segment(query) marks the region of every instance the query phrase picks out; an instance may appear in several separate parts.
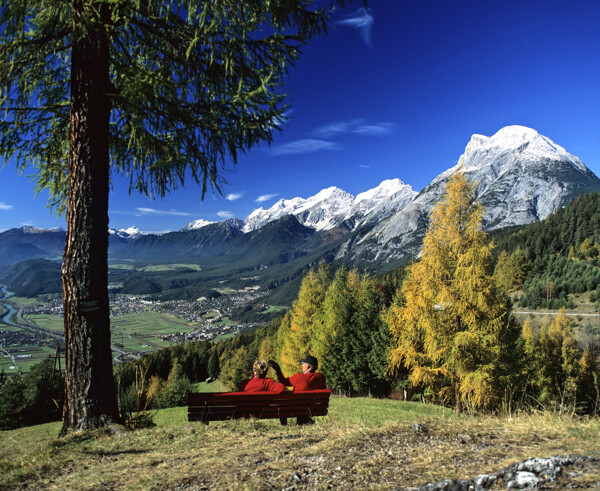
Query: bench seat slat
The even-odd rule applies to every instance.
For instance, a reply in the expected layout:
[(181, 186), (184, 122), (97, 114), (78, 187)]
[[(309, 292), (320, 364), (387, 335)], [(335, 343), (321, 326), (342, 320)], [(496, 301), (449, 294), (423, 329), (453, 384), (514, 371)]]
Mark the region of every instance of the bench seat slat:
[(262, 419), (285, 418), (304, 416), (323, 416), (327, 414), (330, 394), (330, 389), (321, 390), (296, 392), (285, 392), (281, 394), (275, 394), (266, 392), (256, 393), (233, 392), (227, 393), (190, 393), (188, 399), (188, 420), (205, 422), (252, 417)]

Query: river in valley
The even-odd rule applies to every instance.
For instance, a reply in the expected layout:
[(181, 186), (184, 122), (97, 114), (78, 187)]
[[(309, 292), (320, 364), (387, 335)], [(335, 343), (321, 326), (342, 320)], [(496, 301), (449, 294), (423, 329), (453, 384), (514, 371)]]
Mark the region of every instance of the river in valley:
[(0, 285), (0, 294), (2, 295), (0, 298), (0, 306), (1, 306), (8, 310), (8, 311), (1, 319), (3, 323), (14, 326), (19, 327), (16, 323), (11, 320), (13, 316), (17, 311), (12, 305), (2, 301), (5, 300), (13, 295), (13, 293), (8, 291), (5, 285)]

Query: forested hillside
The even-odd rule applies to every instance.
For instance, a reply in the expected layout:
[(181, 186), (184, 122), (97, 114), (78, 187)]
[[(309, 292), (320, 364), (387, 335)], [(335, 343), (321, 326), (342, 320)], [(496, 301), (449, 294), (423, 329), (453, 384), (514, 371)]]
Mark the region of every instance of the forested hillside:
[(0, 284), (6, 284), (15, 295), (25, 297), (32, 297), (48, 293), (56, 293), (62, 291), (62, 286), (60, 273), (61, 263), (44, 259), (31, 259), (15, 264), (9, 268), (0, 275)]
[(523, 290), (523, 294), (518, 297), (518, 305), (531, 308), (545, 308), (558, 309), (562, 307), (573, 308), (574, 304), (568, 294), (579, 294), (590, 291), (592, 301), (597, 301), (600, 296), (598, 288), (600, 284), (600, 194), (591, 193), (583, 195), (545, 220), (517, 229), (503, 231), (492, 236), (496, 244), (495, 252), (497, 256), (496, 275), (500, 284), (509, 292)]
[[(287, 376), (300, 370), (299, 361), (307, 353), (315, 355), (332, 391), (350, 396), (374, 396), (421, 400), (445, 405), (489, 411), (535, 407), (596, 415), (600, 411), (599, 337), (596, 332), (579, 333), (576, 324), (563, 312), (533, 325), (528, 318), (521, 327), (511, 315), (511, 306), (506, 293), (515, 292), (520, 306), (555, 308), (573, 305), (573, 294), (588, 292), (593, 302), (600, 298), (600, 194), (587, 194), (542, 222), (515, 230), (506, 230), (493, 236), (495, 247), (490, 247), (490, 237), (480, 230), (481, 211), (473, 197), (472, 185), (458, 177), (448, 187), (451, 199), (444, 198), (433, 213), (421, 257), (408, 267), (378, 276), (321, 262), (303, 276), (289, 312), (256, 331), (218, 342), (189, 342), (145, 355), (139, 360), (118, 365), (115, 370), (121, 411), (126, 418), (135, 416), (141, 408), (161, 408), (185, 404), (194, 383), (217, 379), (232, 391), (249, 375), (255, 359), (276, 359)], [(27, 407), (19, 400), (21, 388), (30, 383), (36, 391), (38, 380), (12, 377), (0, 381), (0, 426), (5, 428), (32, 422)], [(52, 367), (44, 366), (35, 373), (47, 371)]]

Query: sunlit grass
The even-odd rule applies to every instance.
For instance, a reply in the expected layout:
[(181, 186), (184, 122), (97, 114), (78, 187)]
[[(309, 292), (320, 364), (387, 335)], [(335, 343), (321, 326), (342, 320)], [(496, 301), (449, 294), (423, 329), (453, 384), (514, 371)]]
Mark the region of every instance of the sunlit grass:
[[(281, 426), (278, 420), (252, 420), (212, 422), (208, 425), (187, 422), (187, 407), (159, 410), (154, 417), (155, 427), (134, 432), (119, 430), (113, 434), (101, 431), (71, 435), (65, 439), (56, 440), (61, 424), (54, 423), (0, 433), (0, 488), (10, 489), (21, 486), (38, 489), (127, 489), (170, 488), (189, 482), (208, 489), (263, 489), (265, 482), (278, 489), (292, 486), (294, 471), (303, 478), (304, 488), (325, 489), (328, 482), (336, 489), (393, 489), (451, 478), (472, 477), (482, 472), (490, 472), (529, 457), (577, 453), (591, 455), (600, 451), (600, 422), (596, 419), (574, 418), (552, 414), (522, 414), (511, 418), (459, 415), (445, 408), (417, 403), (373, 399), (332, 397), (329, 416), (316, 418), (316, 425), (297, 426), (292, 419), (287, 426)], [(412, 430), (414, 422), (423, 425), (425, 433), (417, 433)], [(218, 391), (216, 384), (205, 384), (204, 388)]]

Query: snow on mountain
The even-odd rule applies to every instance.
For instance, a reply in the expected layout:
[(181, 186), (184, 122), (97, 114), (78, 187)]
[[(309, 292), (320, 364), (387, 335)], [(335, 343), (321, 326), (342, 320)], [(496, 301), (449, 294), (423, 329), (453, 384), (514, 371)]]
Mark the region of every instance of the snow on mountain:
[(484, 218), (484, 228), (488, 230), (531, 223), (545, 218), (583, 192), (600, 191), (600, 180), (576, 157), (533, 129), (521, 126), (507, 126), (492, 136), (473, 135), (456, 165), (441, 174), (422, 190), (412, 202), (389, 218), (378, 223), (371, 231), (340, 250), (338, 257), (387, 262), (417, 254), (426, 228), (429, 212), (445, 191), (445, 184), (452, 175), (461, 169), (467, 178), (477, 183), (476, 193), (486, 212)]
[(336, 187), (331, 187), (324, 189), (312, 197), (305, 199), (297, 197), (289, 200), (281, 199), (269, 209), (260, 208), (251, 213), (245, 220), (246, 224), (243, 231), (248, 232), (260, 228), (269, 222), (287, 215), (295, 215), (301, 223), (318, 231), (328, 230), (343, 224), (353, 230), (368, 223), (374, 222), (391, 215), (403, 207), (415, 197), (417, 193), (410, 187), (398, 179), (384, 181), (374, 189), (361, 193), (355, 197), (348, 193)]
[(373, 224), (391, 216), (402, 209), (416, 197), (418, 193), (412, 189), (410, 185), (405, 184), (399, 179), (384, 180), (380, 185), (375, 188), (359, 194), (355, 198), (354, 203), (349, 215), (345, 218), (349, 220), (354, 219), (353, 231), (368, 224)]
[(58, 232), (63, 233), (66, 231), (65, 230), (59, 227), (54, 227), (50, 229), (46, 229), (27, 225), (20, 228), (23, 234), (40, 234), (50, 232)]
[(145, 235), (147, 235), (138, 228), (138, 227), (132, 226), (125, 229), (121, 229), (117, 230), (113, 229), (109, 229), (109, 234), (118, 236), (123, 239), (132, 240), (136, 239)]
[(202, 220), (204, 219), (197, 219), (187, 224), (178, 231), (183, 232), (192, 230), (196, 230), (216, 222)]
[(261, 207), (250, 214), (245, 220), (246, 224), (243, 231), (247, 232), (258, 229), (267, 223), (287, 215), (295, 215), (302, 224), (320, 231), (330, 229), (338, 225), (347, 214), (355, 198), (350, 194), (336, 187), (330, 187), (322, 190), (314, 196), (307, 199), (297, 197), (289, 200), (281, 199), (270, 208), (266, 210)]

